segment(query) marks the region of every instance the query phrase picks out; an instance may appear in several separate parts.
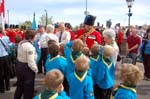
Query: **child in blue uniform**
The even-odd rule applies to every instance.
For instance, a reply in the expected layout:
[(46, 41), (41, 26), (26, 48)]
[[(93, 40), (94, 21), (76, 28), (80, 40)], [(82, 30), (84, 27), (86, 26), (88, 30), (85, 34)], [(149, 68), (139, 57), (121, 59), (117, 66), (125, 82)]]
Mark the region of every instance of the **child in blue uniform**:
[(114, 99), (137, 99), (136, 92), (136, 88), (138, 83), (142, 80), (143, 76), (143, 72), (138, 68), (138, 66), (130, 64), (124, 64), (120, 67), (122, 67), (121, 70), (121, 78), (122, 82), (118, 88), (119, 89), (116, 89), (113, 95), (114, 95)]
[(51, 70), (54, 69), (59, 69), (65, 76), (65, 72), (67, 67), (67, 63), (66, 59), (60, 56), (59, 55), (59, 46), (55, 43), (50, 44), (48, 45), (48, 49), (50, 56), (47, 60), (45, 64), (46, 73)]
[(89, 74), (88, 76), (89, 60), (85, 55), (80, 55), (82, 56), (78, 57), (75, 63), (75, 71), (73, 72), (69, 75), (68, 76), (67, 81), (68, 79), (69, 89), (69, 94), (71, 98), (72, 99), (94, 99), (93, 86), (92, 78)]
[(100, 58), (100, 45), (96, 44), (94, 44), (93, 46), (92, 44), (91, 51), (90, 62), (91, 74), (92, 72), (93, 85), (95, 85), (95, 79), (96, 75), (94, 75), (96, 71), (95, 69), (97, 69), (95, 67), (98, 62)]
[(64, 74), (60, 73), (62, 72), (56, 69), (52, 69), (54, 70), (49, 71), (46, 75), (44, 80), (46, 88), (45, 91), (34, 97), (34, 99), (71, 99), (67, 96), (66, 96), (65, 92), (63, 90), (63, 84), (62, 86), (64, 76), (62, 75)]
[(81, 42), (83, 41), (79, 39), (75, 39), (74, 41), (69, 43), (65, 45), (64, 50), (65, 57), (67, 58), (68, 66), (67, 70), (67, 74), (73, 73), (75, 69), (75, 66), (74, 65), (77, 58), (82, 55), (82, 50), (84, 46), (83, 42)]
[(54, 42), (52, 42), (50, 43), (49, 41), (48, 45), (48, 49), (50, 56), (49, 58), (48, 56), (48, 58), (45, 65), (46, 73), (50, 70), (54, 69), (58, 69), (64, 74), (65, 78), (63, 83), (65, 90), (67, 93), (68, 94), (69, 93), (68, 88), (69, 90), (66, 78), (66, 70), (68, 65), (66, 60), (63, 56), (59, 56), (59, 48), (58, 43)]
[(95, 77), (95, 82), (96, 84), (94, 86), (94, 91), (95, 99), (110, 99), (111, 91), (112, 93), (112, 88), (114, 84), (114, 64), (111, 58), (111, 57), (113, 53), (113, 48), (109, 45), (105, 45), (103, 48), (103, 52), (101, 56), (100, 54), (100, 59), (99, 59), (97, 64), (96, 64), (94, 68), (96, 69), (94, 69), (95, 71), (94, 70), (95, 75), (94, 73)]

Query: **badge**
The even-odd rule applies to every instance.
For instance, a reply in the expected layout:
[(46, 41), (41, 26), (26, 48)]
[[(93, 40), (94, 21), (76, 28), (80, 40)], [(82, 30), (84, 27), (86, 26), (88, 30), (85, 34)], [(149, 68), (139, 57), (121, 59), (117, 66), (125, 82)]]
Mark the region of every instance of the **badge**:
[(31, 55), (33, 54), (33, 51), (28, 51), (28, 54)]
[(96, 39), (95, 35), (91, 35), (87, 37), (90, 39), (96, 40), (94, 39)]
[(91, 92), (90, 95), (91, 97), (94, 96), (94, 92)]

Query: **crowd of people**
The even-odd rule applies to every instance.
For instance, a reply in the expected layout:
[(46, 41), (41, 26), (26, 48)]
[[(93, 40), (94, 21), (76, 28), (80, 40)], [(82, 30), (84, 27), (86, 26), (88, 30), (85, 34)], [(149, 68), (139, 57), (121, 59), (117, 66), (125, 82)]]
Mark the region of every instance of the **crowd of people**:
[[(24, 99), (31, 99), (34, 97), (34, 99), (85, 99), (111, 99), (112, 97), (115, 99), (136, 99), (136, 88), (139, 83), (143, 78), (148, 81), (150, 80), (150, 61), (149, 63), (150, 55), (150, 28), (148, 28), (146, 32), (139, 27), (130, 26), (126, 32), (127, 35), (126, 40), (126, 58), (130, 58), (132, 60), (132, 64), (128, 63), (121, 64), (120, 74), (122, 83), (116, 87), (114, 82), (115, 78), (116, 65), (118, 60), (118, 58), (121, 54), (125, 28), (118, 25), (114, 28), (106, 27), (106, 28), (98, 26), (96, 28), (94, 25), (96, 17), (92, 15), (87, 15), (83, 23), (76, 31), (73, 31), (72, 27), (70, 23), (65, 23), (61, 22), (54, 25), (50, 24), (46, 26), (39, 25), (38, 30), (30, 29), (26, 29), (23, 25), (20, 30), (18, 25), (14, 26), (14, 28), (11, 24), (9, 29), (7, 24), (4, 31), (1, 27), (0, 30), (0, 93), (10, 90), (10, 83), (9, 81), (12, 75), (12, 65), (16, 66), (15, 67), (15, 71), (17, 79), (16, 86), (16, 90), (14, 95), (14, 99), (21, 99), (22, 95)], [(33, 96), (34, 90), (34, 85), (35, 75), (39, 74), (44, 74), (44, 80), (45, 90), (39, 94), (35, 96)], [(143, 73), (136, 65), (136, 60), (139, 58), (143, 62), (144, 68), (144, 78)]]

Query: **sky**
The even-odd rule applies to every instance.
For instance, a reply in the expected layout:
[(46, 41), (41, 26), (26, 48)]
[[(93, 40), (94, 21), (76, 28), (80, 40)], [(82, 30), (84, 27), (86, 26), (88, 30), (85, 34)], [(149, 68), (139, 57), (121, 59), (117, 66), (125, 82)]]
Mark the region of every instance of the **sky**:
[[(33, 19), (33, 14), (35, 11), (36, 17), (36, 21), (38, 24), (39, 18), (39, 17), (47, 13), (44, 11), (47, 10), (48, 16), (49, 17), (53, 17), (53, 21), (56, 22), (69, 22), (74, 26), (78, 25), (83, 22), (85, 17), (84, 12), (86, 9), (86, 0), (5, 0), (5, 7), (6, 13), (5, 11), (6, 21), (8, 20), (8, 9), (9, 11), (9, 23), (12, 24), (17, 24), (25, 21), (28, 20), (32, 21)], [(128, 8), (126, 2), (126, 0), (87, 0), (87, 9), (91, 15), (97, 16), (96, 17), (96, 19), (95, 26), (98, 21), (101, 24), (99, 25), (103, 24), (105, 25), (107, 20), (111, 19), (111, 20), (113, 24), (120, 23), (124, 26), (127, 25), (128, 25)], [(136, 25), (150, 24), (150, 0), (135, 0), (133, 5), (131, 11), (133, 14), (133, 16), (131, 18), (131, 25)]]

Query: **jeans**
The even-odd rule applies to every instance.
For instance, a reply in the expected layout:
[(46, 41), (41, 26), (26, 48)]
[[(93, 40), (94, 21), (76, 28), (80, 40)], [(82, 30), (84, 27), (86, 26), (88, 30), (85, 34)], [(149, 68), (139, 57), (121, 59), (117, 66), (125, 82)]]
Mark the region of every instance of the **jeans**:
[(137, 55), (138, 54), (133, 53), (129, 53), (128, 52), (127, 57), (132, 59), (132, 64), (135, 65), (136, 65)]

